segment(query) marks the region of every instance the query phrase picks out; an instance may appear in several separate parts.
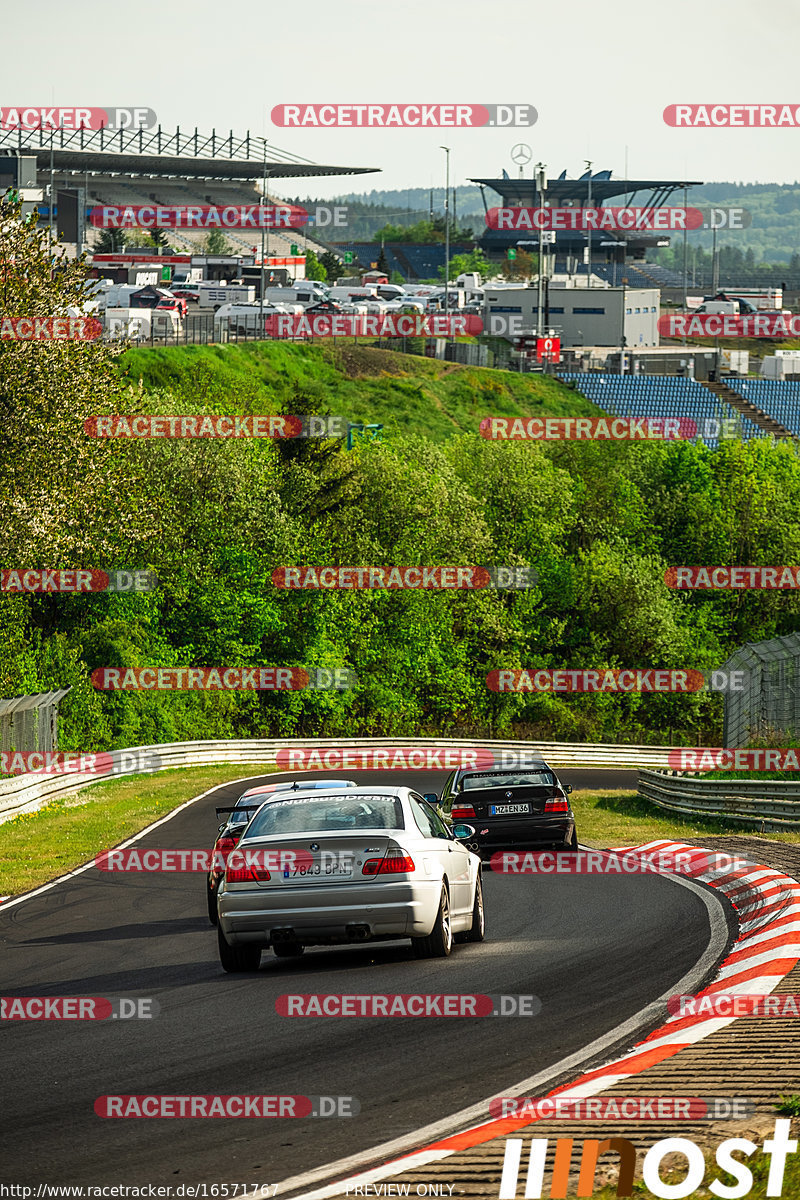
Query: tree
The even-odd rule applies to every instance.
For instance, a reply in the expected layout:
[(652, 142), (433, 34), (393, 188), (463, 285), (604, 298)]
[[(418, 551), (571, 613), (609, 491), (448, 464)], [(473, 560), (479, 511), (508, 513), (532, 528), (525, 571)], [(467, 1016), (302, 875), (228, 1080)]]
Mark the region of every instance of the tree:
[(381, 247), (381, 251), (377, 261), (377, 269), (384, 272), (388, 277), (390, 268), (386, 256), (384, 247), (382, 243)]
[(325, 277), (328, 282), (332, 282), (340, 275), (342, 267), (342, 261), (337, 255), (330, 251), (326, 251), (319, 257), (319, 265), (326, 273)]
[(149, 232), (141, 231), (137, 231), (134, 238), (129, 238), (129, 243), (135, 240), (135, 244), (144, 248), (153, 248), (157, 250), (163, 250), (170, 251), (174, 249), (169, 242), (164, 231), (160, 229), (154, 229)]
[[(492, 273), (492, 267), (482, 250), (476, 249), (467, 254), (455, 255), (450, 259), (449, 277), (451, 280), (463, 273), (477, 273), (484, 279)], [(442, 280), (445, 274), (445, 269), (442, 265), (438, 270)]]
[(212, 229), (206, 236), (202, 244), (202, 250), (204, 254), (219, 256), (232, 255), (236, 253), (235, 249), (220, 229)]
[(101, 231), (100, 235), (95, 244), (94, 249), (95, 253), (105, 254), (114, 253), (122, 250), (130, 239), (131, 235), (130, 231), (125, 229), (107, 229)]
[(515, 280), (530, 279), (538, 269), (538, 257), (519, 249), (514, 260), (507, 260), (502, 264), (501, 273), (506, 280)]
[(307, 247), (306, 254), (305, 277), (310, 280), (318, 280), (324, 282), (328, 279), (328, 273), (326, 269), (319, 260), (315, 252)]

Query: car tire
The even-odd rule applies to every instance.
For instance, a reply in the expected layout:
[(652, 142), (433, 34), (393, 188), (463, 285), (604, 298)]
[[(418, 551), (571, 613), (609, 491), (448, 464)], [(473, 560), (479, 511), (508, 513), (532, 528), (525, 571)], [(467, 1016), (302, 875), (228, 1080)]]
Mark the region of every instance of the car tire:
[(483, 900), (482, 875), (479, 870), (477, 877), (471, 927), (464, 936), (465, 942), (483, 942), (485, 935), (485, 917)]
[(229, 973), (237, 973), (254, 971), (258, 970), (261, 956), (261, 945), (249, 943), (243, 945), (231, 946), (225, 938), (221, 925), (217, 924), (219, 956), (221, 964), (224, 970)]
[(573, 825), (573, 832), (569, 843), (565, 846), (557, 847), (558, 851), (562, 853), (573, 853), (578, 851), (579, 847), (577, 831)]
[(412, 938), (412, 943), (416, 957), (421, 958), (431, 958), (446, 957), (450, 955), (453, 944), (453, 936), (450, 915), (449, 897), (446, 885), (442, 884), (440, 903), (435, 923), (430, 934), (425, 936)]
[(216, 926), (218, 922), (217, 901), (217, 893), (216, 888), (212, 888), (207, 885), (207, 891), (208, 913), (209, 920), (212, 926)]
[(305, 948), (302, 944), (294, 942), (276, 943), (272, 948), (277, 958), (300, 958), (304, 953)]

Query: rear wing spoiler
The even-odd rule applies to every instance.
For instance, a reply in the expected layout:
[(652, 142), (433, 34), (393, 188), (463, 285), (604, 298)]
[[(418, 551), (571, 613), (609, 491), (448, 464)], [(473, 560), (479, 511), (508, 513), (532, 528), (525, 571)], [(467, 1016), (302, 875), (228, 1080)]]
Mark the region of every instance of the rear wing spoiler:
[(262, 804), (263, 802), (250, 805), (237, 805), (226, 807), (216, 807), (216, 813), (217, 817), (235, 812), (239, 812), (246, 813), (250, 815), (258, 810)]

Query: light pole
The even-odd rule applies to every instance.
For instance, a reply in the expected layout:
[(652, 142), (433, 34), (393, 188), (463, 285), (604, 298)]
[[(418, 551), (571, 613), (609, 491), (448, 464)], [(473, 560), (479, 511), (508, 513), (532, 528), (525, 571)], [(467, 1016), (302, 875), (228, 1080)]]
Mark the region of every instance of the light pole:
[(446, 176), (445, 199), (445, 317), (449, 316), (449, 269), (450, 247), (449, 212), (449, 162), (450, 148), (443, 146), (439, 146), (446, 152)]
[(537, 181), (537, 186), (539, 194), (539, 216), (538, 251), (539, 261), (538, 266), (537, 335), (540, 339), (543, 335), (544, 303), (544, 272), (543, 231), (544, 195), (546, 188), (545, 163), (536, 163)]
[[(592, 239), (591, 224), (587, 230), (587, 286), (591, 288)], [(588, 171), (588, 186), (587, 207), (591, 210), (592, 200), (592, 177), (591, 173), (592, 161), (588, 160), (584, 160)]]
[[(262, 222), (261, 237), (261, 264), (260, 287), (259, 326), (261, 336), (263, 336), (264, 330), (264, 305), (265, 283), (265, 229)], [(266, 162), (267, 140), (263, 139), (263, 166), (262, 189), (262, 207), (264, 207), (266, 202), (266, 175), (267, 169)]]

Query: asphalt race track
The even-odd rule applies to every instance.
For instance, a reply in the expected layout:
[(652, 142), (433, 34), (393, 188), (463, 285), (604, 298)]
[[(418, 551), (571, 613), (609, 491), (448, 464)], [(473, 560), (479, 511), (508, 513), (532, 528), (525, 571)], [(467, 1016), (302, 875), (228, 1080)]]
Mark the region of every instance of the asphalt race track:
[[(448, 960), (416, 961), (408, 941), (341, 949), (310, 949), (299, 962), (284, 962), (265, 952), (257, 975), (226, 976), (218, 963), (215, 931), (207, 921), (204, 876), (189, 874), (108, 874), (94, 869), (0, 913), (0, 995), (12, 996), (143, 996), (157, 998), (161, 1014), (151, 1021), (7, 1021), (2, 1023), (3, 1183), (99, 1184), (271, 1183), (419, 1128), (558, 1061), (608, 1031), (673, 986), (708, 946), (709, 922), (703, 902), (686, 887), (655, 877), (513, 877), (484, 873), (488, 939), (481, 945), (457, 945)], [(541, 997), (542, 1011), (536, 1018), (431, 1019), (283, 1018), (275, 1013), (275, 998), (286, 992), (410, 992), (531, 993)], [(296, 1094), (358, 1097), (362, 1113), (352, 1119), (102, 1119), (93, 1113), (94, 1100), (104, 1094)], [(214, 806), (242, 793), (242, 785), (227, 785), (141, 839), (139, 848), (210, 848), (216, 831)], [(635, 787), (635, 771), (564, 771), (561, 778), (578, 786)], [(392, 775), (388, 781), (436, 791), (444, 775)], [(359, 783), (387, 782), (387, 773), (358, 772)]]

